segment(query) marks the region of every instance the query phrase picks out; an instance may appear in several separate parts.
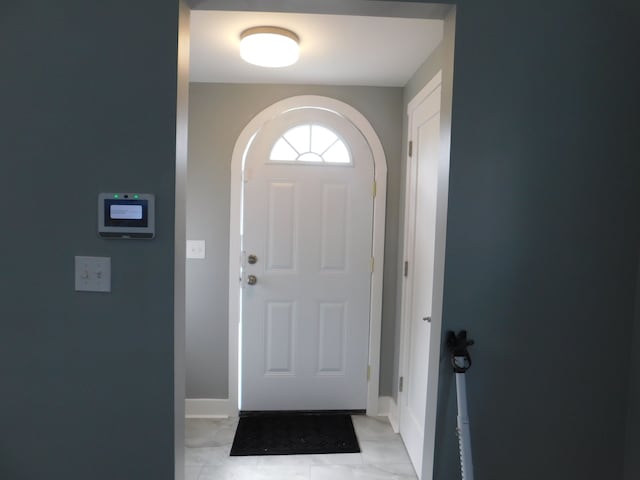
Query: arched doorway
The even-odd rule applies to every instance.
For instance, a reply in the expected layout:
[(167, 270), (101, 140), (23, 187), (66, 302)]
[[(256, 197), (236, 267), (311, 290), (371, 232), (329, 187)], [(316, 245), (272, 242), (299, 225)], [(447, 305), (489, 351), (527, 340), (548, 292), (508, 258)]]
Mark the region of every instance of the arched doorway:
[(230, 264), (230, 366), (229, 379), (232, 405), (240, 405), (242, 409), (366, 409), (367, 413), (377, 414), (386, 170), (386, 164), (380, 142), (368, 121), (352, 107), (336, 100), (318, 96), (299, 96), (278, 102), (257, 115), (245, 128), (237, 141), (232, 161)]

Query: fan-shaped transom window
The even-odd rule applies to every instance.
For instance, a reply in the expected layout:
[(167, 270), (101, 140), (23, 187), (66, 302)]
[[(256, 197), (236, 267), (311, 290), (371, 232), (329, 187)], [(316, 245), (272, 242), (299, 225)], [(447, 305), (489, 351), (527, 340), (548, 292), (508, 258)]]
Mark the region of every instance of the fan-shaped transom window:
[(268, 160), (278, 162), (295, 162), (351, 165), (352, 161), (348, 148), (339, 136), (331, 130), (323, 126), (315, 124), (306, 124), (293, 127), (283, 134), (275, 143)]

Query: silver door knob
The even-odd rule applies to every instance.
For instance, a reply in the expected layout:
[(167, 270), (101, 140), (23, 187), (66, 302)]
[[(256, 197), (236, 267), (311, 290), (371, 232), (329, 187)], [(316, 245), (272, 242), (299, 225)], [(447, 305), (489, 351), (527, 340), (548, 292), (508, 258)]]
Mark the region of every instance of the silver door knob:
[(255, 285), (257, 282), (257, 277), (254, 275), (249, 275), (247, 281), (248, 285)]

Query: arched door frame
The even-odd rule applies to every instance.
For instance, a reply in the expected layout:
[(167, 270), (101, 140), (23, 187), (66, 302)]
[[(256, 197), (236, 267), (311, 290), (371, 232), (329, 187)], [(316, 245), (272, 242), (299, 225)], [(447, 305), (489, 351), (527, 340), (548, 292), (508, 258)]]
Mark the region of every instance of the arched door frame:
[(369, 376), (366, 411), (368, 415), (378, 415), (378, 409), (383, 277), (387, 166), (383, 148), (379, 138), (368, 120), (356, 109), (345, 103), (328, 97), (312, 95), (302, 95), (288, 98), (275, 103), (255, 116), (242, 131), (235, 144), (231, 161), (229, 271), (229, 366), (228, 377), (229, 415), (238, 416), (240, 363), (239, 354), (241, 307), (240, 309), (241, 281), (239, 277), (242, 259), (241, 244), (242, 182), (246, 153), (254, 137), (267, 122), (280, 114), (293, 109), (308, 107), (330, 110), (351, 122), (363, 135), (371, 150), (374, 163), (374, 187), (373, 240), (372, 244), (374, 263), (371, 285), (369, 349)]

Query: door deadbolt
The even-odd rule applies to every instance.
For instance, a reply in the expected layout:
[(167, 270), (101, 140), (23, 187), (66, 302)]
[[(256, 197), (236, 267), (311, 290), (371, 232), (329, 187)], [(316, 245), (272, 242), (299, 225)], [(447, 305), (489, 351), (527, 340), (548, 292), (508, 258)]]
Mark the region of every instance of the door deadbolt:
[(249, 275), (248, 278), (247, 283), (250, 285), (255, 285), (257, 282), (257, 277), (254, 275)]
[(252, 265), (257, 263), (258, 259), (256, 255), (252, 254), (251, 253), (248, 257), (248, 263)]
[(428, 317), (423, 317), (423, 321), (425, 321), (429, 323), (431, 322), (431, 316), (426, 316)]

